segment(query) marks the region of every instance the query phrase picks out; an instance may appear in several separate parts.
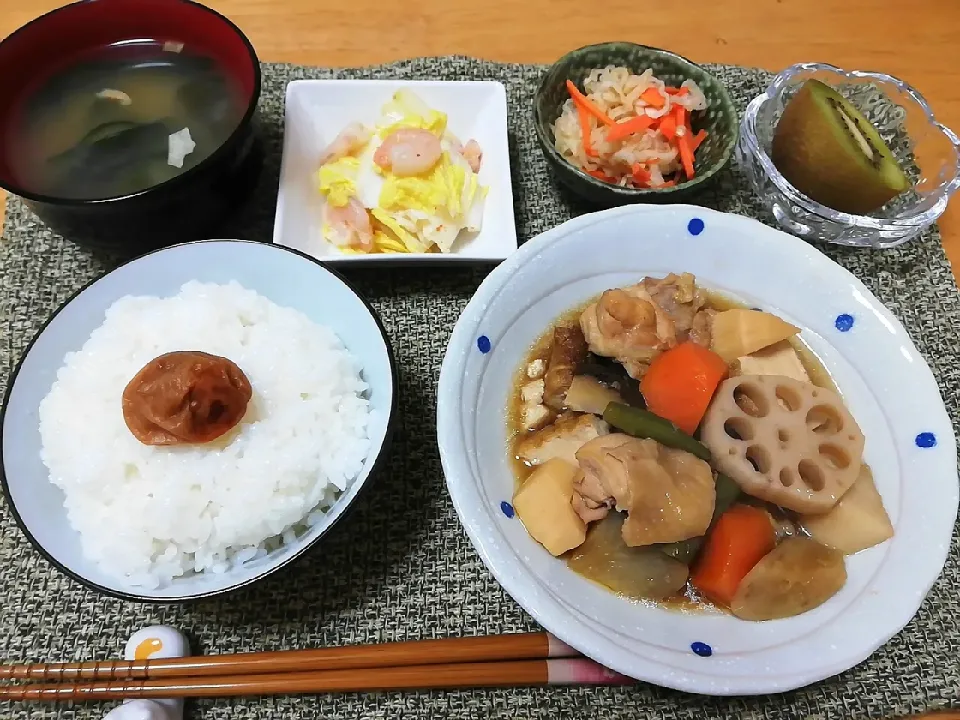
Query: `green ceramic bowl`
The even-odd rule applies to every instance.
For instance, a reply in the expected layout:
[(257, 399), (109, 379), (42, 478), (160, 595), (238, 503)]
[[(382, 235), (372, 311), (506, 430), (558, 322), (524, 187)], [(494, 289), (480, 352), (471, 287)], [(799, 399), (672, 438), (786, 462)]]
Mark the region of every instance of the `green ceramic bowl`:
[[(534, 107), (534, 119), (539, 141), (549, 165), (560, 181), (572, 191), (593, 203), (608, 206), (640, 202), (679, 202), (687, 200), (713, 178), (729, 161), (737, 140), (739, 121), (728, 93), (719, 80), (700, 66), (674, 53), (660, 49), (626, 42), (610, 42), (586, 46), (569, 52), (548, 69), (536, 92)], [(687, 79), (693, 79), (703, 91), (709, 107), (691, 118), (694, 131), (705, 129), (709, 135), (695, 153), (695, 178), (667, 188), (640, 189), (626, 188), (608, 183), (588, 175), (565, 160), (555, 149), (553, 127), (569, 94), (565, 82), (570, 78), (580, 89), (589, 72), (609, 65), (624, 66), (638, 74), (651, 67), (656, 77), (675, 87)]]

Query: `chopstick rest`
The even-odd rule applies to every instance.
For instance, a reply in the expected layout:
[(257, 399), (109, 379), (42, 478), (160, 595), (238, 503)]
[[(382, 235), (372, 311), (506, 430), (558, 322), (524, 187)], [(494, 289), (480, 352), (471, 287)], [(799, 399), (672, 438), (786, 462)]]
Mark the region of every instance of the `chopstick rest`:
[[(190, 655), (189, 643), (185, 636), (174, 628), (167, 626), (150, 626), (135, 632), (127, 642), (124, 653), (124, 660), (137, 660), (184, 657)], [(140, 699), (126, 700), (104, 716), (104, 720), (183, 720), (184, 699)]]

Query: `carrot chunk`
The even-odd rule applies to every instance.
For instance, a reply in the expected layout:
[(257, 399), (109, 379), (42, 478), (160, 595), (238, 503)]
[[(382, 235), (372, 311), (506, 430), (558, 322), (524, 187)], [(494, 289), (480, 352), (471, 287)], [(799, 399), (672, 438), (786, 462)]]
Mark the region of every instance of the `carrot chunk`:
[(721, 514), (709, 532), (691, 575), (692, 584), (713, 602), (726, 606), (730, 604), (742, 580), (758, 562), (775, 547), (776, 535), (768, 514), (762, 509), (750, 505), (736, 504)]
[(692, 435), (700, 423), (715, 392), (717, 387), (729, 371), (726, 362), (718, 355), (709, 349), (690, 341), (686, 341), (658, 355), (650, 365), (640, 384), (640, 388), (649, 410), (655, 414), (672, 422), (683, 431)]

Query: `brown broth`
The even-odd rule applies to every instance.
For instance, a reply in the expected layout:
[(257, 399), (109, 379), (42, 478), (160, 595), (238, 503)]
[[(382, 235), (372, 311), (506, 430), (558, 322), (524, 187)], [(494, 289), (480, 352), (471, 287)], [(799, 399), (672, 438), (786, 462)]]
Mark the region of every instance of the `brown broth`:
[[(516, 447), (527, 433), (522, 424), (522, 404), (520, 389), (529, 379), (526, 374), (526, 367), (536, 359), (546, 359), (549, 353), (554, 329), (559, 326), (575, 323), (583, 309), (594, 301), (596, 297), (562, 314), (555, 320), (533, 344), (515, 374), (507, 410), (507, 419), (509, 451), (516, 487), (520, 486), (534, 469), (519, 457)], [(562, 556), (569, 567), (580, 575), (623, 597), (639, 601), (652, 602), (647, 598), (628, 595), (611, 588), (597, 577), (599, 573), (592, 570), (606, 563), (609, 556), (622, 551), (622, 541), (617, 537), (606, 544), (594, 544), (587, 553), (575, 549)], [(814, 352), (798, 336), (789, 340), (814, 385), (837, 391), (835, 383)], [(681, 592), (656, 604), (682, 610), (702, 610), (715, 607), (699, 595), (688, 582)], [(706, 297), (705, 307), (719, 311), (749, 307), (720, 293), (703, 291)], [(593, 524), (587, 532), (592, 535), (602, 523), (621, 522), (614, 513), (603, 520)], [(607, 533), (600, 533), (607, 538), (611, 536)]]

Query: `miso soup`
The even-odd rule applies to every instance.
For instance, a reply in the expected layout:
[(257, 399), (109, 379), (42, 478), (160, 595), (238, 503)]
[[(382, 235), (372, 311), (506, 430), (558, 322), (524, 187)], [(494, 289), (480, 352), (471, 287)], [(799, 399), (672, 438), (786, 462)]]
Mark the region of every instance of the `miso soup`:
[(207, 56), (196, 54), (181, 43), (137, 40), (106, 46), (76, 59), (36, 88), (24, 101), (20, 124), (5, 141), (17, 179), (28, 191), (73, 199), (102, 199), (137, 192), (168, 180), (196, 166), (220, 147), (237, 127), (247, 107), (241, 88)]

